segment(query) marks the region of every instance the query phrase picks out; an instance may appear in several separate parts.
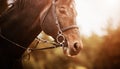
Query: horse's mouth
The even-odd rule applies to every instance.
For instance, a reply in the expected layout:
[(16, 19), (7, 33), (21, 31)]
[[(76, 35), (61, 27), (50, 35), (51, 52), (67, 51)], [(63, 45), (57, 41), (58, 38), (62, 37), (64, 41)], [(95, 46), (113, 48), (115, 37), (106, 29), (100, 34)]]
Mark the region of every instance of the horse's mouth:
[(63, 50), (65, 54), (66, 55), (70, 57), (74, 57), (74, 56), (78, 55), (81, 49), (80, 48), (78, 49), (71, 49), (67, 47), (64, 47)]

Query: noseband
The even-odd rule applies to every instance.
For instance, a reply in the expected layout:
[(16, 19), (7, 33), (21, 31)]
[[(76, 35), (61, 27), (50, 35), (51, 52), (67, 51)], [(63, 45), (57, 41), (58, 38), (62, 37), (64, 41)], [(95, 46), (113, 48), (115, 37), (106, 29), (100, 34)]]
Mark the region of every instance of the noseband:
[[(45, 40), (39, 39), (41, 38), (36, 38), (38, 42), (37, 42), (36, 46), (37, 46), (39, 42), (43, 42), (50, 43), (55, 46), (50, 46), (50, 47), (35, 49), (37, 48), (27, 48), (23, 46), (22, 46), (15, 42), (11, 40), (10, 40), (4, 36), (2, 35), (1, 28), (0, 29), (0, 37), (1, 37), (5, 40), (20, 48), (25, 49), (29, 54), (31, 51), (40, 50), (51, 49), (59, 47), (63, 47), (64, 46), (65, 40), (67, 38), (64, 37), (63, 32), (67, 31), (71, 29), (77, 28), (78, 30), (78, 26), (76, 25), (72, 25), (61, 29), (60, 26), (58, 18), (56, 13), (56, 9), (55, 0), (53, 0), (51, 5), (49, 9), (48, 8), (48, 13), (50, 9), (53, 5), (53, 10), (55, 14), (55, 19), (56, 17), (55, 22), (58, 29), (57, 38), (56, 36), (57, 43), (52, 43)], [(47, 13), (43, 20), (44, 21), (46, 16), (47, 16)], [(59, 40), (59, 38), (62, 38), (62, 40)]]

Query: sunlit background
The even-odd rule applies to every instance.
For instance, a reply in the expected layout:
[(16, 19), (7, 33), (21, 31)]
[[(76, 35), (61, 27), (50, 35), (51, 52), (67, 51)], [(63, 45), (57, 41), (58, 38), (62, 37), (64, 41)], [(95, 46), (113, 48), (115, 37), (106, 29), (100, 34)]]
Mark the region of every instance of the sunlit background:
[(77, 18), (77, 22), (79, 26), (81, 31), (80, 30), (81, 34), (88, 36), (90, 36), (92, 32), (94, 32), (99, 35), (101, 36), (105, 34), (106, 33), (102, 30), (106, 27), (107, 23), (107, 20), (110, 18), (112, 18), (114, 22), (114, 27), (116, 26), (120, 17), (118, 14), (120, 14), (119, 11), (120, 13), (120, 0), (75, 0), (76, 4), (76, 9), (78, 14)]

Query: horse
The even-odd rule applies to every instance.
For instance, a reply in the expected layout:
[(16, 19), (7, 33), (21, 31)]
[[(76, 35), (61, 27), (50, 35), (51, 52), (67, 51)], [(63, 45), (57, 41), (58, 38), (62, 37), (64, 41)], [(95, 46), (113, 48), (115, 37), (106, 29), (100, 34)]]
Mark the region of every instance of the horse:
[(56, 43), (63, 47), (63, 51), (65, 54), (66, 55), (71, 57), (77, 55), (81, 50), (83, 46), (81, 41), (80, 36), (79, 30), (76, 23), (76, 12), (74, 6), (74, 0), (15, 0), (11, 7), (2, 14), (0, 16), (0, 68), (3, 69), (23, 69), (21, 61), (22, 54), (27, 50), (30, 51), (32, 50), (29, 47), (29, 46), (34, 39), (38, 36), (41, 31), (43, 31), (54, 38)]

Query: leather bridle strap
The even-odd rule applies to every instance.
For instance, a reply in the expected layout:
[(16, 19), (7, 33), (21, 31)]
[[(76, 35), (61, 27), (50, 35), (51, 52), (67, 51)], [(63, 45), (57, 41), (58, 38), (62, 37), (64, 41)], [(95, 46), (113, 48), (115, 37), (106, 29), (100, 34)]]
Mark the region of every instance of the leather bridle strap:
[(78, 29), (80, 28), (76, 25), (72, 25), (61, 29), (63, 33), (64, 32), (68, 30), (74, 29), (74, 28)]

